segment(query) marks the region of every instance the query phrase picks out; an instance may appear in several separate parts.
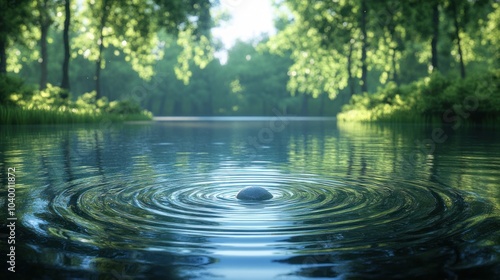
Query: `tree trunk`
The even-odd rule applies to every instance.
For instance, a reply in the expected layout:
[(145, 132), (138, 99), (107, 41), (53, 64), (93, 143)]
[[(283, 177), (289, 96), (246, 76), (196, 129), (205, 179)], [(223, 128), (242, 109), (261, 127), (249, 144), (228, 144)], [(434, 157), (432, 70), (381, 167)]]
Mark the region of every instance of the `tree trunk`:
[(70, 133), (65, 133), (62, 142), (62, 153), (64, 156), (64, 170), (67, 176), (66, 180), (63, 181), (67, 182), (71, 182), (75, 179), (74, 176), (72, 168), (72, 159), (71, 138), (69, 134)]
[(432, 71), (438, 71), (438, 50), (437, 50), (439, 35), (439, 4), (436, 0), (432, 8), (432, 18), (433, 34), (431, 42), (431, 52), (432, 56), (431, 59)]
[(37, 7), (39, 14), (38, 19), (38, 23), (40, 27), (40, 32), (41, 32), (39, 44), (40, 44), (41, 57), (40, 66), (41, 76), (40, 74), (39, 89), (43, 90), (47, 87), (48, 75), (48, 61), (47, 44), (47, 40), (49, 28), (52, 23), (52, 19), (48, 12), (50, 8), (48, 4), (48, 0), (36, 0)]
[(43, 90), (47, 87), (48, 71), (47, 67), (48, 63), (47, 44), (48, 25), (46, 20), (41, 16), (40, 20), (41, 28), (40, 26), (41, 34), (40, 40), (41, 56), (41, 72), (39, 86), (39, 90)]
[(366, 28), (367, 16), (367, 7), (366, 0), (362, 0), (361, 3), (361, 20), (360, 25), (362, 34), (361, 61), (362, 65), (361, 90), (362, 92), (366, 92), (368, 91), (367, 80), (367, 60), (366, 62), (367, 56), (367, 32)]
[(5, 74), (7, 73), (6, 68), (6, 58), (7, 60), (6, 54), (7, 56), (6, 50), (7, 44), (6, 39), (0, 39), (0, 74)]
[(455, 34), (457, 42), (458, 54), (459, 54), (460, 70), (461, 77), (463, 80), (466, 76), (464, 63), (463, 58), (463, 54), (461, 46), (460, 30), (460, 26), (458, 20), (458, 13), (456, 5), (455, 0), (452, 0), (451, 2), (453, 15), (454, 19)]
[(352, 57), (353, 47), (353, 43), (350, 43), (349, 48), (349, 50), (347, 60), (347, 65), (348, 79), (348, 83), (350, 91), (350, 95), (352, 96), (355, 94), (354, 81), (352, 74)]
[[(98, 58), (96, 62), (96, 67), (94, 79), (95, 80), (96, 100), (101, 98), (102, 96), (101, 88), (100, 83), (100, 76), (102, 64), (102, 60), (103, 44), (101, 40), (100, 42), (99, 49)], [(103, 37), (101, 36), (100, 36), (101, 38)]]
[(65, 17), (63, 34), (64, 52), (64, 58), (62, 68), (62, 77), (61, 88), (65, 89), (69, 91), (70, 87), (69, 78), (69, 67), (70, 55), (69, 34), (69, 30), (71, 14), (70, 7), (70, 0), (65, 0)]
[(100, 75), (102, 66), (102, 62), (104, 54), (103, 55), (104, 49), (104, 36), (103, 31), (105, 26), (107, 22), (107, 18), (109, 14), (109, 9), (110, 11), (111, 7), (108, 7), (108, 2), (110, 1), (104, 0), (101, 20), (99, 28), (99, 34), (98, 45), (99, 43), (98, 57), (96, 63), (96, 67), (94, 79), (95, 80), (96, 100), (101, 98), (102, 96), (101, 88), (100, 83)]
[(390, 3), (390, 2), (386, 5), (384, 10), (387, 15), (386, 21), (382, 23), (380, 27), (383, 29), (387, 29), (389, 33), (389, 38), (388, 38), (391, 42), (396, 43), (394, 47), (389, 46), (391, 53), (391, 63), (392, 71), (391, 80), (399, 86), (398, 76), (397, 61), (396, 56), (397, 58), (397, 50), (400, 49), (401, 40), (398, 38), (396, 30), (397, 22), (396, 15), (398, 11), (403, 9), (399, 5), (395, 4), (398, 2)]

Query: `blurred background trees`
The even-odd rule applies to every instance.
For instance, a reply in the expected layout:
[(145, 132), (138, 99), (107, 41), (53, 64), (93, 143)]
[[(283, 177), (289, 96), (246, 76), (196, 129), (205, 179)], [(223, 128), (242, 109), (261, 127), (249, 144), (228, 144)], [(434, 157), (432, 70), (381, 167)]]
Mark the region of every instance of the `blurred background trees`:
[(214, 57), (214, 52), (221, 50), (221, 42), (211, 36), (211, 29), (227, 17), (220, 16), (220, 1), (200, 0), (92, 0), (86, 1), (32, 0), (14, 1), (1, 0), (0, 8), (0, 83), (9, 85), (0, 90), (1, 103), (7, 104), (19, 77), (43, 91), (49, 84), (62, 86), (61, 97), (76, 100), (87, 92), (95, 91), (96, 100), (103, 97), (109, 100), (132, 100), (158, 115), (272, 115), (274, 109), (298, 115), (335, 115), (356, 95), (379, 92), (390, 85), (403, 86), (437, 73), (451, 79), (460, 79), (498, 69), (500, 60), (500, 17), (499, 2), (494, 0), (427, 0), (421, 1), (369, 0), (280, 0), (274, 1), (276, 34), (264, 35), (247, 42), (239, 41), (228, 50), (228, 59), (223, 63)]

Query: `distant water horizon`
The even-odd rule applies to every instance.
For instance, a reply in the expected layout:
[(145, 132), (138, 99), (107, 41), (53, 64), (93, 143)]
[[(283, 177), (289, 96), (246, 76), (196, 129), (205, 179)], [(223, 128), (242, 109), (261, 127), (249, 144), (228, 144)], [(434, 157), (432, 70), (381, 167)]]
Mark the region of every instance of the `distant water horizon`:
[(283, 115), (276, 115), (274, 116), (159, 116), (153, 117), (154, 121), (213, 121), (265, 121), (279, 119), (285, 119), (289, 121), (321, 121), (336, 120), (336, 117), (331, 116), (327, 117), (311, 116), (305, 116)]

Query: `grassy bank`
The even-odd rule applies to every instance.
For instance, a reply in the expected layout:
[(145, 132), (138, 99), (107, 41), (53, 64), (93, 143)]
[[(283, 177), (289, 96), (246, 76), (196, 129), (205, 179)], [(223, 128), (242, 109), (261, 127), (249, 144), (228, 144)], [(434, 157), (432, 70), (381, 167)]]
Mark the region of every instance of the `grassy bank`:
[(138, 103), (129, 100), (115, 101), (110, 102), (105, 98), (96, 99), (95, 92), (86, 93), (72, 101), (70, 94), (61, 88), (49, 85), (46, 89), (40, 91), (32, 89), (23, 85), (22, 82), (15, 78), (4, 77), (0, 84), (5, 85), (0, 91), (0, 124), (9, 124), (13, 125), (26, 124), (52, 124), (75, 123), (96, 123), (105, 121), (108, 122), (137, 121), (152, 120), (152, 113), (142, 109)]
[(153, 116), (147, 112), (135, 114), (114, 114), (108, 113), (74, 112), (67, 110), (30, 109), (26, 108), (9, 106), (0, 106), (0, 124), (18, 125), (23, 124), (48, 124), (97, 123), (105, 121), (117, 122), (151, 120)]
[(472, 123), (490, 123), (500, 121), (500, 69), (489, 72), (470, 76), (465, 79), (444, 77), (438, 73), (426, 78), (408, 85), (400, 86), (390, 84), (373, 94), (354, 95), (350, 103), (344, 106), (341, 113), (337, 116), (340, 121), (377, 122), (435, 122), (454, 123), (458, 121), (464, 121)]

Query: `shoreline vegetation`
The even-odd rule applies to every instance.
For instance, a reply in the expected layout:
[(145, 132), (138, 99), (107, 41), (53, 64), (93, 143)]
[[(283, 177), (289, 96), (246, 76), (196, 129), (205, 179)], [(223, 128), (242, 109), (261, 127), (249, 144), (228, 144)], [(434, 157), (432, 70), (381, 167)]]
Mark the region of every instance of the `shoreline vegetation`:
[(15, 125), (64, 124), (93, 123), (108, 122), (140, 121), (148, 121), (152, 120), (152, 115), (148, 112), (136, 114), (119, 114), (100, 112), (90, 113), (92, 112), (87, 112), (81, 113), (63, 109), (56, 110), (38, 109), (32, 109), (17, 107), (12, 107), (0, 106), (0, 113), (1, 125)]
[(446, 123), (454, 124), (460, 121), (469, 124), (488, 124), (497, 123), (500, 119), (500, 70), (493, 70), (480, 74), (472, 75), (464, 79), (446, 77), (438, 72), (410, 84), (398, 86), (394, 83), (390, 83), (373, 94), (367, 93), (352, 96), (351, 102), (343, 106), (342, 110), (337, 116), (338, 121), (351, 122), (383, 122)]
[(13, 77), (3, 76), (0, 82), (1, 86), (0, 93), (1, 102), (0, 109), (0, 124), (9, 125), (40, 124), (63, 124), (86, 123), (135, 121), (143, 121), (152, 120), (153, 116), (151, 112), (142, 109), (138, 103), (131, 100), (115, 101), (109, 102), (106, 96), (96, 100), (96, 92), (94, 91), (79, 96), (76, 100), (72, 100), (70, 93), (67, 91), (58, 87), (47, 84), (47, 88), (43, 90), (37, 90), (25, 85), (21, 79)]
[[(494, 70), (470, 76), (464, 79), (453, 77), (446, 77), (438, 72), (409, 84), (398, 86), (393, 83), (389, 83), (374, 93), (354, 94), (349, 103), (343, 106), (342, 110), (337, 116), (337, 120), (343, 122), (382, 123), (446, 123), (453, 124), (457, 122), (471, 124), (496, 124), (500, 118), (500, 70)], [(109, 102), (105, 96), (97, 100), (95, 91), (83, 94), (73, 101), (68, 92), (58, 87), (49, 84), (45, 90), (37, 90), (23, 84), (21, 79), (8, 76), (2, 80), (2, 105), (0, 105), (0, 124), (9, 125), (34, 124), (65, 124), (136, 121), (148, 121), (153, 120), (153, 114), (140, 106), (138, 102), (130, 100)]]
[[(354, 95), (350, 103), (345, 105), (342, 110), (337, 116), (337, 121), (348, 122), (375, 123), (388, 122), (399, 123), (403, 122), (424, 123), (454, 123), (460, 120), (470, 124), (487, 124), (496, 123), (500, 117), (500, 70), (485, 74), (473, 76), (464, 80), (446, 78), (438, 74), (423, 79), (408, 85), (398, 86), (390, 84), (373, 94), (369, 93)], [(35, 93), (29, 101), (23, 100), (22, 94), (13, 94), (9, 97), (17, 104), (0, 105), (0, 124), (9, 125), (36, 124), (65, 124), (111, 122), (138, 121), (148, 121), (153, 120), (153, 114), (141, 108), (138, 103), (131, 101), (117, 101), (109, 102), (104, 98), (95, 101), (95, 92), (85, 94), (75, 101), (61, 99), (56, 93), (61, 88), (49, 86), (46, 90)], [(435, 94), (440, 91), (444, 94)]]

